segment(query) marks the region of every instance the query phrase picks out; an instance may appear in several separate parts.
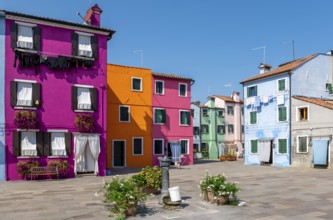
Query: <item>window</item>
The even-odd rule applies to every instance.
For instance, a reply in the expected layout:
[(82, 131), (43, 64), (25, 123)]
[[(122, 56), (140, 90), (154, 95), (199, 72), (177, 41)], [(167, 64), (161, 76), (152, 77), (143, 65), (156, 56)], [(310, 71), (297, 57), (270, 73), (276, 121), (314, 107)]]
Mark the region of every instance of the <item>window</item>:
[(179, 86), (179, 96), (186, 97), (187, 97), (187, 84), (180, 83)]
[(208, 143), (201, 143), (201, 152), (207, 152), (208, 150)]
[(307, 121), (308, 119), (308, 107), (300, 107), (298, 108), (297, 109), (297, 115), (298, 113), (297, 117), (297, 121)]
[(230, 115), (234, 115), (234, 107), (232, 106), (227, 106), (227, 114)]
[(256, 124), (257, 124), (257, 112), (255, 111), (251, 111), (250, 114), (250, 123), (251, 125)]
[(244, 130), (244, 125), (242, 125), (241, 127), (241, 131), (244, 135), (245, 128)]
[(97, 37), (92, 34), (80, 32), (73, 32), (72, 35), (72, 55), (75, 56), (79, 56), (83, 57), (94, 58), (96, 59), (98, 55), (98, 41)]
[(209, 130), (208, 125), (201, 125), (201, 130), (202, 134), (208, 134), (209, 132)]
[(244, 115), (244, 107), (241, 107), (241, 115)]
[(223, 125), (219, 125), (218, 124), (217, 129), (218, 134), (225, 134), (225, 126)]
[(37, 149), (36, 136), (36, 132), (22, 132), (21, 135), (21, 156), (37, 156)]
[(166, 110), (164, 109), (154, 109), (154, 123), (157, 124), (165, 124), (166, 122)]
[(159, 94), (163, 95), (164, 93), (164, 81), (157, 81), (156, 79), (155, 84), (155, 94)]
[(333, 93), (332, 90), (332, 84), (330, 83), (326, 83), (326, 91), (328, 91), (330, 95), (331, 94)]
[(40, 105), (40, 84), (35, 82), (36, 81), (20, 80), (15, 80), (10, 82), (11, 104), (12, 107), (33, 107), (38, 108)]
[(200, 128), (198, 127), (193, 127), (193, 134), (196, 135), (200, 135)]
[(278, 110), (278, 121), (281, 122), (287, 121), (287, 107), (279, 107)]
[(13, 49), (20, 48), (39, 51), (40, 49), (40, 27), (39, 27), (34, 24), (25, 23), (21, 22), (13, 22), (11, 25), (10, 29), (11, 35), (11, 48)]
[(218, 117), (223, 117), (224, 115), (224, 111), (222, 110), (218, 110), (217, 114), (218, 112)]
[(163, 139), (154, 139), (154, 155), (163, 155), (164, 153)]
[(180, 125), (183, 126), (189, 126), (190, 124), (190, 112), (188, 111), (180, 110)]
[(229, 124), (228, 127), (228, 133), (234, 133), (234, 125), (233, 124)]
[(80, 85), (75, 85), (73, 86), (72, 87), (72, 107), (73, 111), (97, 111), (98, 105), (98, 90), (92, 86)]
[(278, 139), (278, 153), (283, 154), (287, 153), (287, 139)]
[(44, 132), (44, 155), (47, 156), (67, 156), (71, 155), (71, 134), (67, 132), (59, 131), (47, 131), (49, 132)]
[(206, 109), (202, 109), (202, 116), (207, 117), (208, 115), (208, 109), (204, 108)]
[(195, 111), (194, 109), (191, 109), (191, 116), (194, 117)]
[(195, 144), (194, 142), (193, 147), (193, 151), (195, 152), (199, 152), (199, 144)]
[(256, 140), (251, 140), (251, 153), (255, 154), (258, 153), (258, 141)]
[(189, 144), (189, 140), (181, 140), (181, 154), (189, 154), (189, 148), (188, 150)]
[(285, 91), (286, 90), (285, 79), (281, 79), (277, 81), (278, 83), (277, 82), (278, 86), (278, 91)]
[(122, 122), (130, 122), (130, 107), (128, 106), (119, 106), (119, 121)]
[(257, 86), (253, 86), (251, 87), (247, 87), (247, 97), (250, 97), (257, 96)]
[(134, 78), (133, 76), (132, 81), (132, 91), (142, 91), (142, 79), (140, 78)]
[(299, 136), (297, 140), (297, 153), (308, 153), (308, 137), (306, 136)]
[(143, 138), (133, 138), (133, 143), (132, 141), (133, 147), (133, 155), (143, 155)]

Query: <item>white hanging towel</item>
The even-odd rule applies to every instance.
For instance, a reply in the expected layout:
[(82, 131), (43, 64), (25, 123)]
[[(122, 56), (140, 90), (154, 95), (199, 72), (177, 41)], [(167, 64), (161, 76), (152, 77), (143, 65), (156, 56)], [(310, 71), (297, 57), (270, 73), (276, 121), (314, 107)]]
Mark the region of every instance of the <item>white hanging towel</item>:
[(269, 97), (267, 96), (263, 96), (262, 98), (262, 102), (265, 104), (269, 102)]
[(277, 104), (279, 105), (283, 105), (284, 103), (284, 94), (280, 94), (278, 95), (277, 96)]

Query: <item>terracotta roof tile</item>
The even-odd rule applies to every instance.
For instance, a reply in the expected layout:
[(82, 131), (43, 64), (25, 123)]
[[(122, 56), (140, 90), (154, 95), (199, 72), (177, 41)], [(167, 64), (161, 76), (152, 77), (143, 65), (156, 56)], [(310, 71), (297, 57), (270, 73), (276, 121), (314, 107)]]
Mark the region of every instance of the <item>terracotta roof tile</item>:
[[(231, 98), (233, 97), (228, 96), (214, 95), (213, 96), (223, 100), (226, 102), (228, 102), (237, 103)], [(244, 100), (240, 99), (240, 103), (243, 103), (243, 101)]]
[(152, 75), (158, 77), (167, 78), (174, 79), (178, 79), (185, 80), (194, 81), (193, 79), (180, 76), (178, 76), (174, 74), (166, 74), (154, 72), (153, 71)]
[(282, 73), (287, 72), (296, 68), (300, 66), (310, 60), (317, 56), (319, 54), (314, 54), (303, 58), (280, 65), (279, 67), (261, 74), (258, 74), (239, 83), (241, 83), (241, 84), (252, 81), (268, 77), (276, 75)]
[(318, 105), (329, 109), (333, 110), (333, 100), (329, 99), (315, 98), (311, 97), (299, 96), (293, 96), (293, 98), (303, 101)]

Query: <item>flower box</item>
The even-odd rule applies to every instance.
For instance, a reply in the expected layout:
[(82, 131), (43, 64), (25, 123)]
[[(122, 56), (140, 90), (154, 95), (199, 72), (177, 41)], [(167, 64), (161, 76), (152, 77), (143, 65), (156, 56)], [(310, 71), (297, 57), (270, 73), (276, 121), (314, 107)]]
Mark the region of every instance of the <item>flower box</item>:
[(75, 126), (78, 130), (80, 132), (89, 133), (94, 132), (95, 128), (95, 120), (93, 115), (91, 114), (76, 114), (75, 117), (75, 123), (74, 121)]
[(35, 111), (23, 110), (21, 111), (16, 111), (15, 114), (14, 118), (14, 122), (17, 128), (22, 129), (38, 129), (39, 123), (38, 117), (36, 112)]

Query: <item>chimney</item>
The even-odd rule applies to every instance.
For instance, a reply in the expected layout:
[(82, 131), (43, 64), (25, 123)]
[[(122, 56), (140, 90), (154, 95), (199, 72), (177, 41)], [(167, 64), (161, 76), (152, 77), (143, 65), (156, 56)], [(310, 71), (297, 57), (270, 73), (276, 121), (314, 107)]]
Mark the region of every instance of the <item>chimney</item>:
[(232, 98), (235, 102), (239, 102), (240, 100), (240, 93), (238, 92), (233, 92), (231, 96)]
[(271, 67), (269, 64), (265, 64), (261, 63), (259, 67), (260, 73), (260, 74), (264, 73), (268, 71), (270, 71)]
[(102, 12), (103, 11), (99, 8), (98, 4), (96, 4), (87, 10), (85, 17), (84, 15), (84, 20), (89, 24), (93, 26), (101, 27), (100, 26), (100, 16)]

